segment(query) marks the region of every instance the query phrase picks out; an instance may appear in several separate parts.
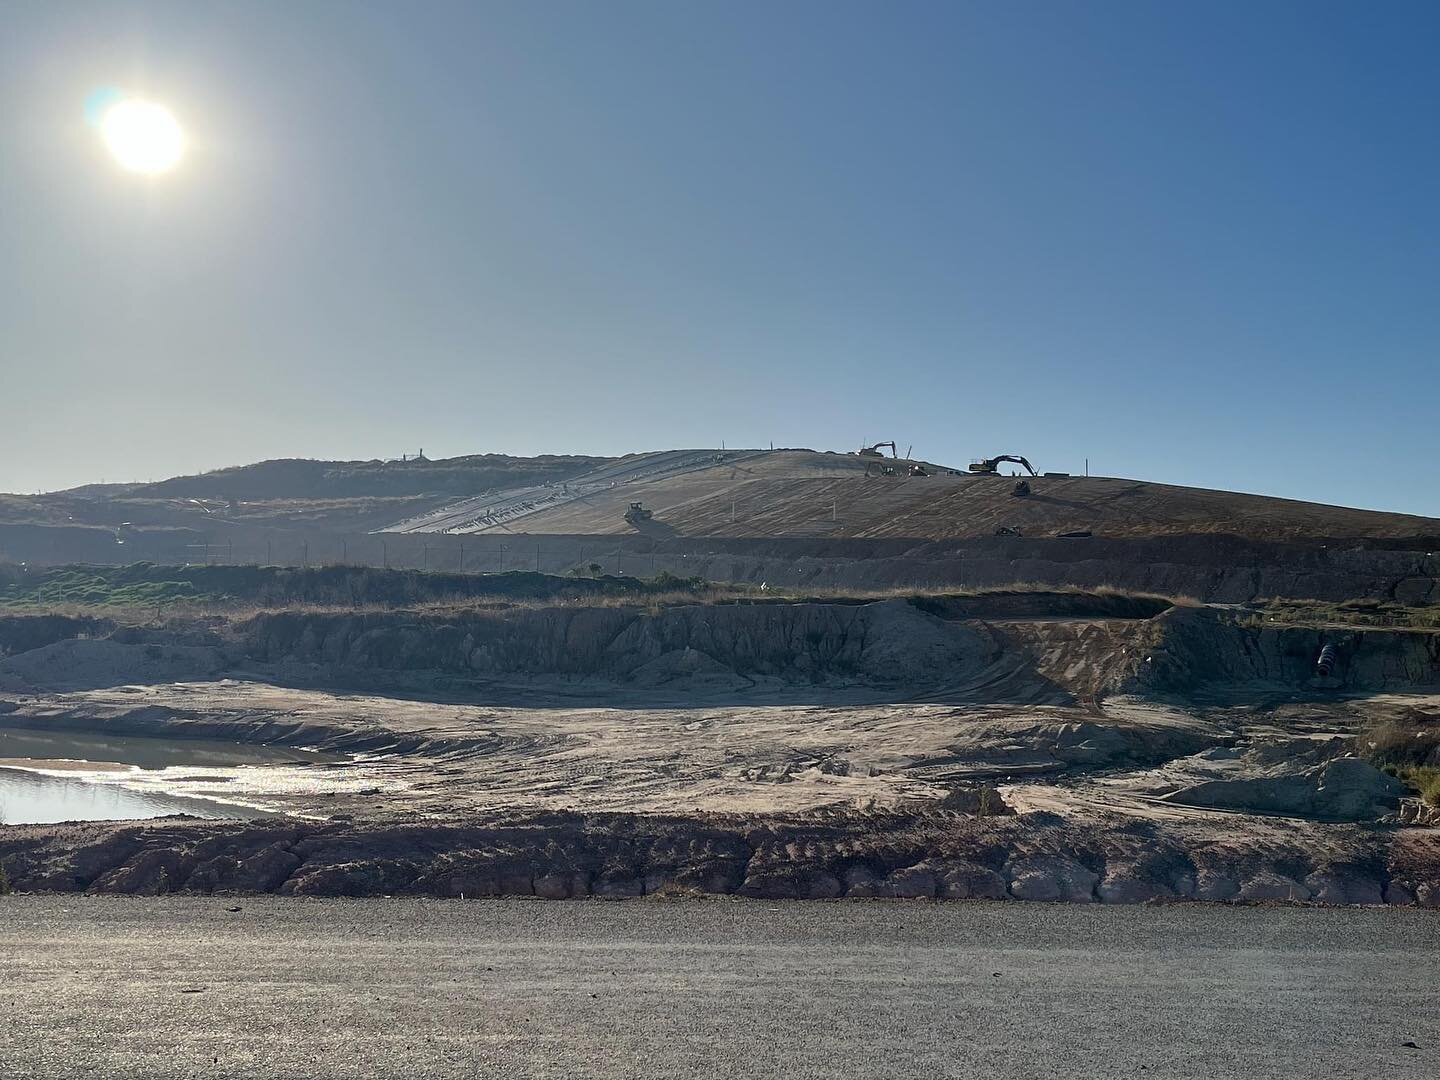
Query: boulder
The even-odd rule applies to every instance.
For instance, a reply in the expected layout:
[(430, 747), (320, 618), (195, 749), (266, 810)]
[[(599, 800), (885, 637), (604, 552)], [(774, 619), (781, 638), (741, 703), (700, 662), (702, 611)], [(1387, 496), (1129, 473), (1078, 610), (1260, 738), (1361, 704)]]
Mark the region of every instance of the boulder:
[(685, 866), (677, 870), (674, 877), (675, 884), (680, 889), (697, 893), (722, 895), (735, 893), (741, 886), (744, 879), (744, 863), (735, 859), (720, 858), (706, 861), (696, 865)]
[(1377, 905), (1384, 902), (1382, 889), (1378, 880), (1360, 873), (1336, 870), (1318, 870), (1307, 876), (1303, 883), (1315, 902), (1330, 905)]
[(1389, 905), (1402, 906), (1408, 906), (1416, 904), (1415, 892), (1405, 884), (1393, 880), (1386, 885), (1383, 896), (1385, 903)]
[(1194, 891), (1194, 898), (1201, 901), (1218, 902), (1227, 902), (1236, 898), (1240, 891), (1240, 884), (1234, 877), (1223, 873), (1209, 872), (1202, 870), (1196, 883)]
[(1136, 871), (1117, 870), (1108, 872), (1096, 890), (1101, 901), (1110, 904), (1133, 904), (1175, 897), (1175, 891), (1168, 885), (1148, 879)]
[(1005, 879), (993, 870), (965, 860), (937, 858), (927, 860), (917, 865), (933, 875), (936, 885), (935, 895), (942, 899), (1008, 899)]
[(636, 898), (644, 895), (644, 883), (642, 877), (623, 871), (612, 870), (602, 873), (593, 884), (593, 895), (599, 898), (610, 899)]
[(88, 893), (117, 893), (139, 895), (159, 895), (176, 891), (189, 875), (188, 861), (177, 851), (166, 849), (147, 851), (129, 864), (104, 874), (91, 883)]
[(538, 875), (533, 880), (533, 891), (536, 896), (548, 899), (562, 899), (588, 896), (590, 892), (588, 873), (581, 871), (555, 872)]
[(232, 875), (221, 886), (236, 891), (261, 893), (276, 891), (302, 864), (302, 859), (282, 843), (278, 842), (239, 862)]
[(826, 899), (841, 896), (844, 888), (839, 879), (827, 872), (804, 867), (772, 866), (752, 870), (738, 889), (739, 895), (768, 899)]
[(1098, 876), (1077, 862), (1064, 856), (1041, 856), (1016, 861), (1007, 866), (1006, 873), (1010, 880), (1009, 891), (1014, 898), (1024, 900), (1057, 901), (1084, 903), (1093, 901)]
[(937, 889), (936, 876), (929, 870), (919, 865), (890, 871), (883, 884), (888, 890), (888, 895), (899, 898), (916, 898), (935, 897)]
[(1262, 872), (1246, 880), (1241, 886), (1236, 900), (1247, 903), (1270, 901), (1283, 901), (1302, 902), (1311, 899), (1311, 892), (1306, 886), (1288, 877), (1270, 872)]

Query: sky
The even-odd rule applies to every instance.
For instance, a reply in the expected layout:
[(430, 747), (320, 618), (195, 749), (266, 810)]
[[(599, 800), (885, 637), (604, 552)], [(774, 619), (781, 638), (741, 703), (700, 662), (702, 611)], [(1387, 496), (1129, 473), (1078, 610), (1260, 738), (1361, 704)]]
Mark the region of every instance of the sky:
[[(630, 451), (695, 446), (801, 446), (844, 451), (885, 439), (946, 465), (1010, 451), (1049, 469), (1123, 476), (1440, 516), (1440, 139), (1440, 6), (1432, 2), (963, 2), (808, 0), (218, 3), (0, 1), (0, 491), (34, 492), (90, 482), (146, 480), (275, 457), (357, 458)], [(189, 140), (179, 167), (156, 177), (119, 169), (86, 119), (86, 101), (106, 88), (168, 105)]]

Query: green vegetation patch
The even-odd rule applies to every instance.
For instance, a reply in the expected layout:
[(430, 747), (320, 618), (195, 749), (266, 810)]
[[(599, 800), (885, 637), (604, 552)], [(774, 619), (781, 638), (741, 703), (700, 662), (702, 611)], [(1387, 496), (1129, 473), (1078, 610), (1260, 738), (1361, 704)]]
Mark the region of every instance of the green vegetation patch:
[(154, 572), (162, 569), (139, 563), (136, 567), (112, 568), (65, 567), (37, 573), (0, 571), (0, 606), (23, 609), (42, 609), (62, 607), (140, 607), (179, 602), (222, 602), (229, 598), (221, 594), (211, 594), (197, 589), (193, 582)]
[(1411, 767), (1390, 767), (1385, 770), (1411, 787), (1428, 805), (1440, 807), (1440, 767), (1426, 766), (1413, 766)]
[(1378, 599), (1361, 599), (1337, 602), (1285, 599), (1274, 599), (1264, 603), (1260, 618), (1251, 620), (1253, 624), (1323, 625), (1338, 624), (1350, 626), (1422, 629), (1440, 629), (1440, 605), (1410, 606)]
[(138, 563), (123, 567), (69, 566), (38, 570), (0, 565), (0, 608), (31, 610), (82, 607), (151, 607), (174, 604), (208, 607), (252, 606), (397, 607), (482, 600), (519, 602), (624, 598), (646, 599), (659, 595), (699, 595), (711, 587), (701, 578), (679, 578), (664, 572), (650, 580), (626, 577), (563, 577), (538, 573), (465, 574), (348, 566), (306, 568), (246, 566), (178, 566)]

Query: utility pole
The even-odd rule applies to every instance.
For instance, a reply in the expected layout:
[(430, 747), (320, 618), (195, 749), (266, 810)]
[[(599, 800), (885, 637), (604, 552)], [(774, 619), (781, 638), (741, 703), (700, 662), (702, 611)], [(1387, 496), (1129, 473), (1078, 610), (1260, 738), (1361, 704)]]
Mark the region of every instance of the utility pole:
[(309, 566), (308, 551), (308, 540), (303, 542), (303, 566), (308, 569)]
[(384, 568), (389, 569), (388, 554), (388, 542), (382, 539), (382, 559)]

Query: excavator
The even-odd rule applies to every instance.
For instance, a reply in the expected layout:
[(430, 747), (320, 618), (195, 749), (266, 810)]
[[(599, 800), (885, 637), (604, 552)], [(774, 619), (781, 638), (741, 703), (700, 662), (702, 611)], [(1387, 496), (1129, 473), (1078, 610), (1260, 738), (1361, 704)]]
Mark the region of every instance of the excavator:
[(895, 442), (891, 441), (889, 442), (880, 442), (871, 446), (861, 448), (856, 452), (858, 456), (865, 457), (883, 458), (884, 454), (880, 452), (883, 447), (890, 447), (892, 457), (899, 457)]
[(997, 475), (998, 465), (1002, 462), (1009, 462), (1021, 465), (1027, 470), (1032, 478), (1039, 475), (1027, 459), (1022, 456), (1010, 455), (1006, 454), (986, 459), (978, 459), (971, 462), (968, 468), (971, 473), (989, 475)]

